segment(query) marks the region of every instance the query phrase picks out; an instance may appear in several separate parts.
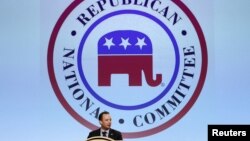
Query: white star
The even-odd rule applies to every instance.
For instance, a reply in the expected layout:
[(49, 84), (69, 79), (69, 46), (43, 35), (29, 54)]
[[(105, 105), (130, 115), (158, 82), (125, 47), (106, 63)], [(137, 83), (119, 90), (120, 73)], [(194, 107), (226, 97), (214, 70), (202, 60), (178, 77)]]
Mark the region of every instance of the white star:
[(137, 38), (137, 43), (135, 45), (139, 46), (141, 50), (143, 46), (148, 44), (145, 43), (145, 37), (141, 39), (139, 38)]
[(109, 50), (111, 47), (111, 46), (115, 46), (115, 44), (113, 42), (113, 38), (109, 39), (105, 38), (105, 41), (104, 46), (107, 46)]
[(129, 38), (126, 39), (122, 38), (121, 37), (122, 43), (119, 45), (122, 46), (126, 49), (127, 47), (131, 45), (129, 42)]

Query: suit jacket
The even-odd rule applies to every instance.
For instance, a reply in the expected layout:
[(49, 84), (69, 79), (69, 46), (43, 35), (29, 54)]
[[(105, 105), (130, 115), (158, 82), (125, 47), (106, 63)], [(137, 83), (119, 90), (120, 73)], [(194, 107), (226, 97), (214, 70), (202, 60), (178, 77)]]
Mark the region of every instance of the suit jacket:
[[(123, 140), (121, 132), (118, 131), (113, 129), (110, 129), (109, 132), (108, 137), (113, 139), (116, 140)], [(100, 133), (101, 131), (100, 127), (99, 129), (92, 131), (89, 133), (88, 138), (95, 137), (95, 136), (99, 136), (102, 134)]]

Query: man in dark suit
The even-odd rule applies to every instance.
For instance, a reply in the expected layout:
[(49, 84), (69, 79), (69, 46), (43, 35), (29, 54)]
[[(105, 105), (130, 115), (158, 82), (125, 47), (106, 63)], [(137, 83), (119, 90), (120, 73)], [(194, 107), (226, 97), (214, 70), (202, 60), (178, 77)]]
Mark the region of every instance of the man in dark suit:
[(123, 140), (121, 132), (117, 131), (118, 130), (111, 129), (111, 117), (109, 113), (110, 112), (104, 111), (106, 112), (102, 112), (99, 116), (99, 122), (101, 126), (99, 129), (92, 131), (89, 133), (88, 138), (95, 137), (95, 136), (99, 136), (111, 138), (115, 140)]

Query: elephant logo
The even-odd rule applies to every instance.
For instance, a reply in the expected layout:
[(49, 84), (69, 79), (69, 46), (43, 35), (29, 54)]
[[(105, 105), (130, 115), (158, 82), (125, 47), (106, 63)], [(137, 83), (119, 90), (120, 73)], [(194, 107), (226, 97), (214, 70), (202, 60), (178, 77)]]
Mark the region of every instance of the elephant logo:
[(205, 37), (198, 21), (183, 1), (179, 0), (121, 0), (117, 1), (101, 0), (74, 0), (61, 15), (54, 27), (49, 42), (47, 58), (47, 66), (50, 82), (56, 96), (67, 112), (77, 121), (90, 130), (95, 130), (100, 125), (96, 122), (101, 111), (108, 111), (115, 114), (114, 122), (122, 133), (125, 139), (141, 138), (142, 139), (147, 136), (158, 134), (172, 126), (187, 114), (197, 100), (200, 94), (206, 78), (208, 63), (208, 57)]
[(113, 31), (106, 34), (101, 37), (98, 42), (98, 86), (111, 86), (111, 74), (128, 74), (129, 86), (142, 86), (142, 72), (144, 72), (145, 77), (147, 84), (153, 87), (158, 86), (162, 81), (162, 74), (156, 74), (156, 79), (153, 78), (153, 52), (152, 45), (151, 41), (149, 37), (143, 33), (137, 31), (129, 30), (116, 30), (118, 31)]

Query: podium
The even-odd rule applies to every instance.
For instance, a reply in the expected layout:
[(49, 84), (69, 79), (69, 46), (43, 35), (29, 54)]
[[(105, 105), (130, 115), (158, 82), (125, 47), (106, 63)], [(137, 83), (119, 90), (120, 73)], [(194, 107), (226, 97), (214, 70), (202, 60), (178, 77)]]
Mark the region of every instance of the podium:
[(99, 136), (95, 137), (92, 137), (87, 139), (86, 141), (116, 141), (110, 138)]

